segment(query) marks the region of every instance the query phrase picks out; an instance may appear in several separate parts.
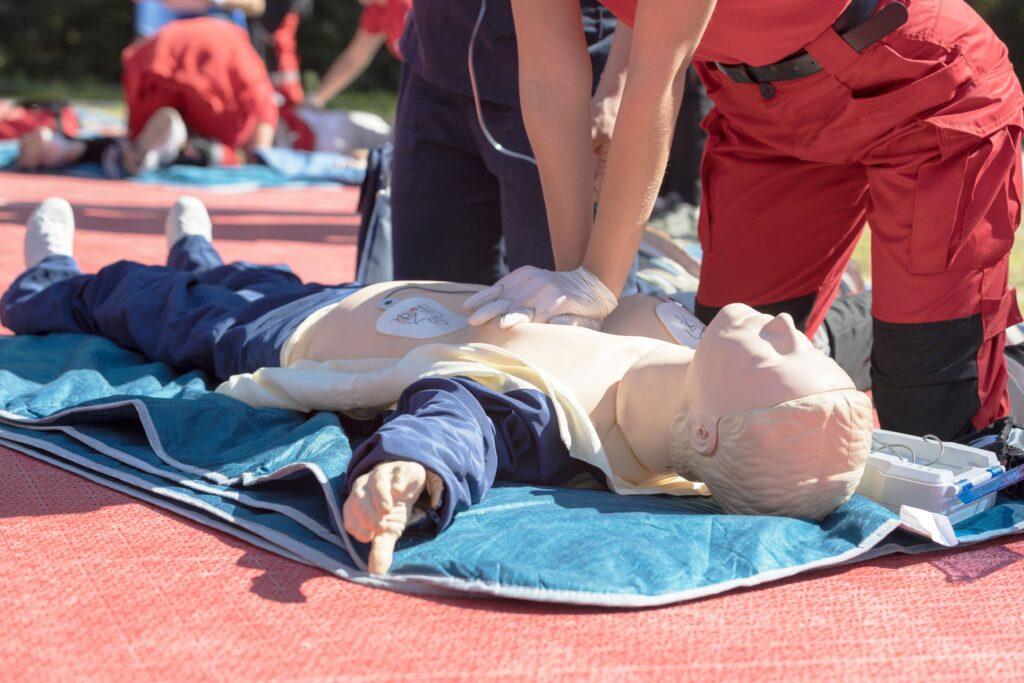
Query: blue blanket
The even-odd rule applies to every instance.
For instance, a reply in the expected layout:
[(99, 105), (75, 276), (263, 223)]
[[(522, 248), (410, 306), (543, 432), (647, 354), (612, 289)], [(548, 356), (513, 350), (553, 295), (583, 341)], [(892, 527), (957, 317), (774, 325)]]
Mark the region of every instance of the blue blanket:
[[(337, 183), (348, 185), (360, 185), (365, 175), (365, 168), (350, 165), (351, 159), (342, 155), (323, 152), (302, 152), (293, 150), (275, 149), (262, 156), (264, 163), (233, 167), (203, 167), (176, 165), (131, 178), (133, 181), (152, 184), (184, 185), (205, 188), (219, 188), (237, 191), (270, 187), (295, 186), (307, 186), (312, 184)], [(98, 163), (82, 163), (66, 168), (46, 172), (87, 178), (103, 178), (102, 169)], [(10, 167), (17, 157), (17, 141), (0, 141), (0, 170)]]
[[(401, 591), (435, 595), (486, 594), (543, 601), (627, 607), (666, 604), (767, 582), (813, 569), (892, 552), (925, 552), (940, 548), (898, 530), (894, 514), (858, 496), (820, 524), (792, 519), (722, 515), (712, 500), (663, 497), (623, 497), (602, 491), (503, 485), (493, 489), (483, 503), (457, 517), (452, 527), (437, 538), (410, 536), (401, 540), (391, 575), (371, 578), (363, 570), (366, 550), (343, 533), (338, 495), (353, 446), (335, 415), (256, 409), (211, 392), (209, 378), (198, 372), (182, 373), (92, 336), (52, 335), (44, 337), (0, 337), (0, 443), (232, 534), (290, 558), (315, 565), (346, 579)], [(1005, 501), (956, 528), (961, 544), (1024, 529), (1024, 503)]]

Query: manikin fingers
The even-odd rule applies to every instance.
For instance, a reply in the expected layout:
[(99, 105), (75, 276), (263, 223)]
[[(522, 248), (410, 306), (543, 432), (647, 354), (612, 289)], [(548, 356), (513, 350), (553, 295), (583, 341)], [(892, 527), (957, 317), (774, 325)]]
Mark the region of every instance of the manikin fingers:
[(353, 490), (349, 495), (343, 507), (343, 518), (345, 529), (352, 537), (361, 542), (367, 543), (371, 540), (376, 529), (376, 519), (371, 519), (366, 509), (370, 502), (365, 499), (365, 492), (360, 495), (353, 486)]
[(371, 495), (375, 509), (382, 519), (391, 513), (395, 506), (392, 495), (392, 480), (390, 468), (378, 466), (372, 470), (368, 490)]
[(372, 574), (386, 574), (392, 565), (394, 551), (399, 535), (392, 533), (386, 533), (377, 536), (373, 539), (369, 556), (368, 565), (368, 571)]

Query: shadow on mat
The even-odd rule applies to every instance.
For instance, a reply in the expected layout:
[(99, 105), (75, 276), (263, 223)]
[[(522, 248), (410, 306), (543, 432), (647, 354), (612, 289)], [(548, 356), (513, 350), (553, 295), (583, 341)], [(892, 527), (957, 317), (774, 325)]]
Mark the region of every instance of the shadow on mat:
[[(250, 210), (210, 209), (216, 239), (243, 241), (270, 239), (337, 244), (355, 244), (358, 228), (353, 214), (345, 211), (331, 212), (304, 210), (289, 211), (255, 208)], [(163, 222), (170, 204), (170, 199), (167, 207), (122, 207), (73, 203), (77, 230), (113, 233), (163, 234)], [(12, 203), (0, 208), (0, 224), (8, 223), (23, 227), (37, 203)]]
[(984, 547), (964, 549), (957, 553), (953, 553), (929, 560), (929, 563), (945, 575), (948, 583), (955, 584), (967, 584), (986, 577), (1020, 561), (1024, 555), (1002, 545), (995, 545)]

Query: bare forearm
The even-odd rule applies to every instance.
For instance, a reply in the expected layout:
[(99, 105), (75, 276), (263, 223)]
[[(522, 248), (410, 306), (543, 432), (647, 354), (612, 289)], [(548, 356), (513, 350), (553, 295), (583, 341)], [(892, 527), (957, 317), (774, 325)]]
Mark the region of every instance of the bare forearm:
[(367, 68), (386, 38), (382, 35), (370, 34), (360, 29), (346, 48), (335, 60), (324, 76), (322, 82), (313, 99), (318, 106), (323, 106), (332, 98), (347, 89)]
[(624, 93), (615, 126), (615, 133), (599, 203), (598, 211), (583, 264), (602, 280), (612, 292), (620, 293), (626, 281), (663, 178), (685, 78), (675, 78), (666, 85), (662, 83), (652, 84), (645, 75), (631, 76)]
[(592, 75), (577, 0), (513, 0), (512, 4), (518, 41), (520, 93), (524, 122), (539, 168), (556, 266), (559, 270), (574, 269), (581, 263), (589, 236), (593, 215), (593, 162), (590, 133), (590, 86)]
[(521, 96), (524, 120), (533, 151), (537, 157), (556, 267), (559, 271), (576, 268), (582, 261), (589, 238), (593, 215), (593, 157), (588, 125), (590, 118), (589, 76), (581, 76), (579, 82), (583, 87), (565, 87), (554, 84), (521, 84)]
[(616, 28), (613, 38), (612, 46), (598, 85), (594, 95), (595, 100), (611, 97), (620, 97), (624, 89), (627, 75), (632, 36), (632, 29), (621, 22)]
[(663, 177), (685, 81), (685, 74), (716, 5), (716, 0), (692, 0), (684, 4), (674, 0), (642, 0), (638, 4), (629, 62), (629, 71), (616, 123), (596, 218), (584, 263), (612, 292), (621, 292), (658, 192)]

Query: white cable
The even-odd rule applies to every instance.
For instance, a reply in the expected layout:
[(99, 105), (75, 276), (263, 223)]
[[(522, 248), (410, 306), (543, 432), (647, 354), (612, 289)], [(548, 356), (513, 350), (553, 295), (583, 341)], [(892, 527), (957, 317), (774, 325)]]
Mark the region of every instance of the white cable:
[(470, 38), (467, 57), (467, 63), (472, 93), (478, 121), (481, 129), (486, 139), (493, 148), (499, 153), (509, 157), (537, 165), (536, 159), (532, 156), (507, 149), (500, 144), (493, 136), (485, 123), (477, 83), (474, 65), (474, 53), (476, 41), (486, 13), (486, 0), (481, 0), (479, 13)]

